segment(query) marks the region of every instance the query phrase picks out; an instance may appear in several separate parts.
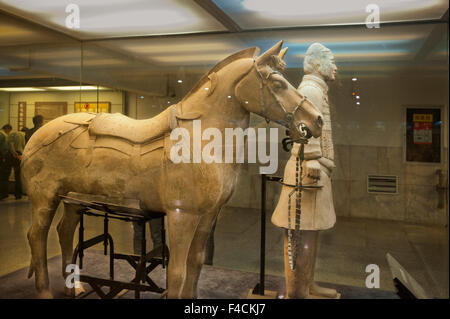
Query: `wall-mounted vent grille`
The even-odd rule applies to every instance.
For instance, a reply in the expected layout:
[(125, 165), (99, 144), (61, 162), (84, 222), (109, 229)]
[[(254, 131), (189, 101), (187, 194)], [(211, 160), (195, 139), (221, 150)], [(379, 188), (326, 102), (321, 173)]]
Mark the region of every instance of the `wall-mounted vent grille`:
[(374, 175), (367, 175), (367, 189), (368, 193), (379, 194), (398, 194), (398, 176)]

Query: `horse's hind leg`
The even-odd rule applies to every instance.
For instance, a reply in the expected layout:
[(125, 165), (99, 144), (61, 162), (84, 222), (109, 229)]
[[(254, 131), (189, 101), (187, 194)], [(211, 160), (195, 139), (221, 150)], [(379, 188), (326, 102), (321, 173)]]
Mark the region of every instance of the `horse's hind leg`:
[[(80, 216), (76, 213), (77, 207), (73, 205), (67, 204), (65, 202), (63, 215), (57, 227), (62, 256), (62, 273), (65, 280), (68, 274), (71, 274), (66, 272), (67, 265), (71, 264), (72, 260), (73, 252), (73, 240), (75, 231), (78, 224), (80, 220)], [(74, 288), (75, 296), (85, 291), (79, 282), (79, 286)], [(68, 296), (72, 296), (72, 290), (65, 285), (65, 294)]]
[(38, 298), (52, 298), (52, 295), (49, 289), (49, 282), (47, 264), (47, 244), (48, 232), (57, 207), (59, 202), (56, 192), (52, 193), (47, 190), (45, 193), (39, 192), (29, 194), (32, 206), (32, 224), (27, 235), (31, 251), (31, 261), (28, 275), (29, 279), (35, 272), (35, 284)]

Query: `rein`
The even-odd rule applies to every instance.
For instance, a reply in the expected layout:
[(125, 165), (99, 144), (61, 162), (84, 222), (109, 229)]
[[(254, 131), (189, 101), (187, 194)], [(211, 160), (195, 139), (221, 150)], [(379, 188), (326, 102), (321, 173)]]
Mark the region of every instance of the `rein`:
[[(303, 172), (304, 150), (304, 143), (302, 143), (296, 158), (295, 187), (289, 194), (288, 199), (288, 255), (289, 265), (292, 272), (296, 268), (297, 245), (297, 239), (294, 235), (294, 232), (291, 226), (291, 198), (294, 193), (296, 193), (295, 223), (294, 228), (295, 232), (296, 231), (300, 230), (301, 206), (301, 201), (303, 185), (302, 186)], [(301, 235), (297, 231), (296, 234)]]

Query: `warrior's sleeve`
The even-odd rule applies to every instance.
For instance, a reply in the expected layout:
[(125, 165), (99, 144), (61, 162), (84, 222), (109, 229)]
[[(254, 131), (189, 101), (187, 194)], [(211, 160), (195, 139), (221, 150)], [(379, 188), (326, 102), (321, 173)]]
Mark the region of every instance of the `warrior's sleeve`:
[[(300, 94), (306, 97), (313, 105), (318, 111), (322, 113), (322, 91), (316, 87), (308, 85), (301, 86), (301, 84), (298, 90)], [(318, 159), (322, 157), (322, 153), (321, 149), (320, 138), (316, 138), (312, 137), (308, 141), (304, 148), (304, 160), (311, 160)]]

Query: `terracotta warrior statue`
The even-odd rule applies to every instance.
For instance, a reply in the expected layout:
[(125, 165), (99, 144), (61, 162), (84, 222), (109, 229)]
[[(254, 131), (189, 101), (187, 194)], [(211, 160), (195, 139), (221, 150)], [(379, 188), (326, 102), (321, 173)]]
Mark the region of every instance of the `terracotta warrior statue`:
[[(308, 48), (304, 61), (304, 76), (298, 90), (302, 96), (306, 96), (318, 110), (322, 113), (324, 122), (322, 136), (318, 138), (311, 138), (304, 146), (302, 166), (300, 166), (299, 150), (302, 144), (295, 143), (291, 151), (291, 156), (285, 168), (284, 183), (280, 198), (272, 217), (272, 224), (285, 229), (284, 250), (286, 285), (286, 298), (339, 298), (340, 294), (336, 290), (321, 287), (314, 282), (314, 270), (317, 251), (318, 231), (328, 229), (334, 226), (336, 219), (334, 208), (330, 177), (334, 164), (334, 157), (330, 116), (330, 110), (328, 102), (328, 87), (327, 82), (335, 79), (337, 69), (332, 52), (322, 44), (314, 43)], [(302, 189), (299, 197), (294, 186), (299, 184), (299, 178), (306, 188)]]

